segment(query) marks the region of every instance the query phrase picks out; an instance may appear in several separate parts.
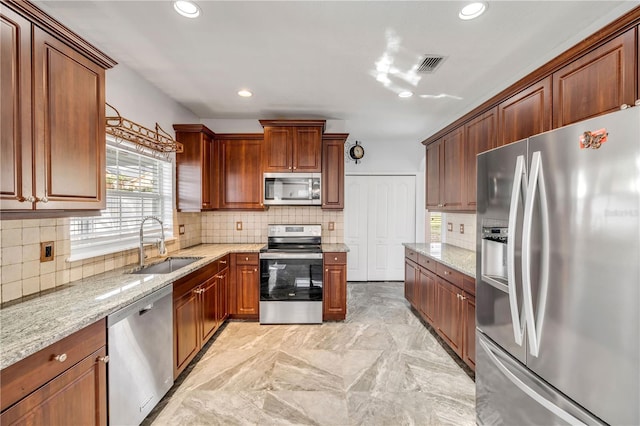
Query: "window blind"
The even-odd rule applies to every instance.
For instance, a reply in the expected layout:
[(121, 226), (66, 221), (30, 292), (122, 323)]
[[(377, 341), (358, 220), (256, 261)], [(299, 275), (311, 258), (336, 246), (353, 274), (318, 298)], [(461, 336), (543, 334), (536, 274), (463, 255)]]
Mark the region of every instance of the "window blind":
[[(106, 209), (102, 210), (101, 216), (95, 217), (72, 218), (70, 222), (71, 259), (85, 258), (137, 247), (139, 243), (139, 229), (142, 218), (146, 216), (156, 216), (164, 222), (165, 239), (172, 236), (173, 202), (173, 162), (147, 156), (126, 145), (109, 142), (106, 149)], [(159, 224), (155, 221), (146, 221), (145, 226), (145, 240), (153, 238), (161, 233)]]

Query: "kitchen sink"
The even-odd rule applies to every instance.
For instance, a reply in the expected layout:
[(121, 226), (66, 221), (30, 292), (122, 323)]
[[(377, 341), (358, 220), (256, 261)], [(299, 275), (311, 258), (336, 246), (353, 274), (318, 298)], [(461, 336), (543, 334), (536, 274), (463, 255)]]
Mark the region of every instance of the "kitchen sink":
[(165, 274), (173, 272), (203, 258), (201, 257), (168, 257), (167, 259), (161, 262), (142, 267), (142, 268), (132, 271), (131, 274)]

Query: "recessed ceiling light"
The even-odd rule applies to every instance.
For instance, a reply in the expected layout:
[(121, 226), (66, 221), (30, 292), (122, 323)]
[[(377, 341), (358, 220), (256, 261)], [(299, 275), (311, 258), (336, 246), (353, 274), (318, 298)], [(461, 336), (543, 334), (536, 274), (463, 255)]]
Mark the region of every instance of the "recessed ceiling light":
[(463, 7), (459, 13), (459, 18), (463, 20), (470, 20), (476, 18), (484, 13), (487, 7), (486, 3), (482, 2), (475, 2), (467, 5)]
[(413, 96), (413, 92), (409, 91), (403, 91), (397, 94), (401, 98), (408, 98), (412, 96)]
[(178, 0), (173, 3), (175, 11), (184, 17), (191, 18), (197, 18), (200, 14), (200, 8), (193, 2), (185, 0)]
[(242, 97), (251, 97), (253, 93), (247, 90), (240, 90), (239, 92), (238, 90), (238, 95)]

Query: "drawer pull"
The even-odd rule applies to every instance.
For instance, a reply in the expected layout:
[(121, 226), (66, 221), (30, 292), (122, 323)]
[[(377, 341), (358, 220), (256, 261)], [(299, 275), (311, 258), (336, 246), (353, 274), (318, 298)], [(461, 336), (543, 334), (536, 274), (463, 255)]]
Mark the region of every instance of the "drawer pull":
[(448, 271), (444, 271), (445, 276), (446, 275), (449, 275), (451, 273)]
[(228, 262), (226, 260), (220, 260), (220, 262), (218, 263), (225, 264)]
[(100, 362), (105, 363), (105, 364), (109, 362), (109, 355), (105, 356), (98, 357), (97, 361)]
[(247, 257), (245, 257), (245, 261), (248, 261), (250, 259)]
[(64, 354), (56, 355), (53, 358), (53, 359), (61, 363), (66, 361), (67, 357), (67, 355), (66, 353), (62, 353)]
[(337, 261), (338, 259), (338, 257), (334, 257), (334, 261)]

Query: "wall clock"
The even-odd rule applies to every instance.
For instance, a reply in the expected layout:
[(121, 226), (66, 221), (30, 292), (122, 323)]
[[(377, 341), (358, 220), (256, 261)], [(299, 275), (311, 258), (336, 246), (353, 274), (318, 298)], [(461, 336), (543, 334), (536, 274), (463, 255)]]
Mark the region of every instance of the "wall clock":
[(355, 144), (352, 144), (348, 146), (347, 150), (347, 154), (350, 160), (354, 160), (357, 165), (359, 162), (363, 157), (365, 153), (363, 146), (362, 145), (361, 146), (359, 141), (356, 141)]

